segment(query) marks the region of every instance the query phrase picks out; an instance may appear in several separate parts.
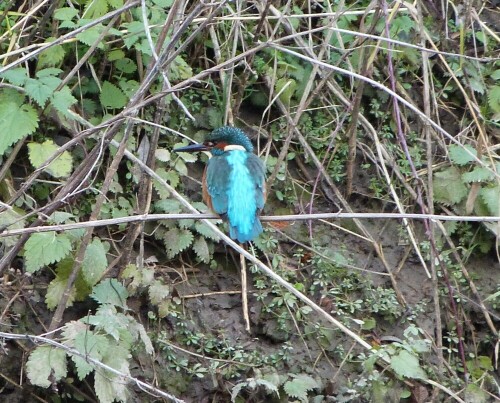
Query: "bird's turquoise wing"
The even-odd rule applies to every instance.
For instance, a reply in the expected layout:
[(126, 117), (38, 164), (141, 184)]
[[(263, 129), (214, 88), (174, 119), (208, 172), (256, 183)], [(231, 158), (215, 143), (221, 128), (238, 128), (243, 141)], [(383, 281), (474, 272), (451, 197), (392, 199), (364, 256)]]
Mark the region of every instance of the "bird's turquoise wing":
[(266, 198), (266, 189), (265, 185), (266, 177), (265, 166), (261, 159), (254, 154), (249, 154), (246, 163), (253, 180), (255, 184), (256, 205), (259, 213), (263, 209)]
[(227, 161), (222, 157), (212, 157), (208, 163), (206, 173), (206, 184), (209, 196), (210, 195), (213, 211), (222, 216), (227, 215), (228, 205), (228, 191), (230, 172), (230, 167)]

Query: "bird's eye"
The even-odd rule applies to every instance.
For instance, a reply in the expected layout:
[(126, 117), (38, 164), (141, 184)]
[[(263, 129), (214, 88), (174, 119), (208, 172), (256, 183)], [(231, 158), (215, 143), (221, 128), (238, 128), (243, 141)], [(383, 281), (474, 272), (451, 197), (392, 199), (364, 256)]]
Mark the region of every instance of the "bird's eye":
[(214, 147), (216, 144), (217, 143), (210, 141), (208, 141), (204, 143), (205, 146), (210, 147)]

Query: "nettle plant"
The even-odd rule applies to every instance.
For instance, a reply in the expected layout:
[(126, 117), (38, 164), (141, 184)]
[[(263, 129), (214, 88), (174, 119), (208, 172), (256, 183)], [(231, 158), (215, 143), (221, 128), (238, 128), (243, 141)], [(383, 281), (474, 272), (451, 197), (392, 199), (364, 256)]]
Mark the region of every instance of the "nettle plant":
[[(473, 214), (480, 216), (498, 216), (500, 212), (500, 183), (495, 173), (500, 171), (500, 164), (486, 156), (480, 158), (482, 164), (476, 163), (477, 151), (470, 145), (459, 146), (452, 144), (449, 148), (449, 154), (451, 165), (435, 173), (433, 179), (434, 201), (450, 206), (460, 213)], [(496, 234), (496, 226), (490, 223), (483, 223), (490, 230)]]

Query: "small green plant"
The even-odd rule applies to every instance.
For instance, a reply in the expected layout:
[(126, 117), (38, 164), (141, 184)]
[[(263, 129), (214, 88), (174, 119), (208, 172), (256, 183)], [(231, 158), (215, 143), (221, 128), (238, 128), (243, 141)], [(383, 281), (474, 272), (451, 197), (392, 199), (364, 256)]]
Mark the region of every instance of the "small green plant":
[(68, 357), (72, 361), (76, 369), (76, 376), (82, 381), (93, 374), (95, 393), (101, 402), (111, 402), (115, 400), (123, 402), (128, 400), (127, 380), (116, 374), (98, 367), (84, 357), (89, 357), (102, 363), (120, 372), (125, 376), (130, 375), (130, 363), (131, 353), (139, 348), (139, 343), (148, 355), (153, 353), (153, 346), (143, 326), (127, 313), (128, 309), (126, 303), (128, 294), (124, 286), (115, 280), (106, 279), (93, 287), (91, 297), (99, 304), (94, 314), (76, 321), (71, 321), (65, 325), (62, 332), (64, 344), (78, 351), (83, 357), (68, 354), (63, 350), (49, 346), (39, 346), (31, 353), (27, 363), (27, 373), (32, 384), (46, 388), (68, 376)]

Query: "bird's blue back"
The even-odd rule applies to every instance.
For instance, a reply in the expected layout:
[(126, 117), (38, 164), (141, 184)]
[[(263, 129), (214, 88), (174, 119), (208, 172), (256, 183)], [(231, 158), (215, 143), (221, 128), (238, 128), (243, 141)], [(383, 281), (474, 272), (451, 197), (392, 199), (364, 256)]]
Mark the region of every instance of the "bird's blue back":
[(206, 173), (207, 189), (211, 199), (212, 206), (214, 211), (229, 221), (231, 238), (236, 239), (241, 243), (251, 241), (263, 231), (258, 215), (264, 206), (265, 198), (265, 167), (261, 160), (253, 153), (237, 149), (214, 156), (209, 160)]

